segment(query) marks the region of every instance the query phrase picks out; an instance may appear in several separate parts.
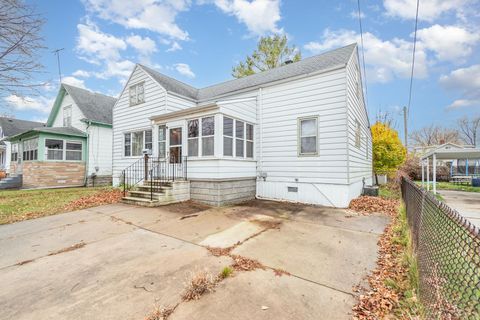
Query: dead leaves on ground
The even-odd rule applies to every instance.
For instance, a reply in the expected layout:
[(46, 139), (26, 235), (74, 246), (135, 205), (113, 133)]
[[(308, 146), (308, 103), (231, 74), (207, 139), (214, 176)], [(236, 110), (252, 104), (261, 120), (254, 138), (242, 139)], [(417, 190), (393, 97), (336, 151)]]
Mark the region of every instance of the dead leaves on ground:
[(349, 209), (353, 210), (362, 214), (367, 215), (373, 213), (382, 213), (393, 217), (397, 215), (397, 211), (399, 206), (399, 200), (395, 199), (388, 199), (380, 197), (366, 196), (362, 196), (354, 199), (350, 202)]
[(92, 207), (108, 204), (111, 204), (119, 202), (123, 196), (122, 190), (117, 189), (113, 189), (111, 190), (102, 190), (94, 194), (82, 197), (71, 202), (63, 208), (67, 211), (72, 211)]

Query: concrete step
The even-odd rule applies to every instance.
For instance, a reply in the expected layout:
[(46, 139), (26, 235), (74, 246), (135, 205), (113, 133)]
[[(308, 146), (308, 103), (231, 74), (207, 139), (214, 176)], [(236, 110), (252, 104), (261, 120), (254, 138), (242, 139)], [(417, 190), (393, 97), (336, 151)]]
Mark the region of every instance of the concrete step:
[[(145, 191), (136, 190), (132, 190), (130, 191), (129, 192), (129, 196), (136, 198), (141, 198), (150, 199), (152, 195), (150, 191), (151, 190)], [(154, 190), (153, 195), (153, 199), (158, 199), (162, 194), (163, 193), (155, 192)]]
[(159, 201), (158, 200), (154, 200), (152, 201), (149, 199), (140, 198), (127, 196), (122, 198), (122, 202), (127, 204), (143, 206), (150, 207), (158, 206)]

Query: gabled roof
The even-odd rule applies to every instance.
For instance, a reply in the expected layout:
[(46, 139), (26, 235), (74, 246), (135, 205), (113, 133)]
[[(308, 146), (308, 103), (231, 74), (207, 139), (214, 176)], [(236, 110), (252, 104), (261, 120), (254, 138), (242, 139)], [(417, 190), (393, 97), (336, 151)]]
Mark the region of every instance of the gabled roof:
[(32, 128), (45, 126), (45, 123), (30, 121), (4, 117), (0, 117), (0, 126), (2, 129), (4, 136), (7, 137), (19, 134), (20, 133), (32, 129)]
[(209, 100), (222, 95), (267, 84), (271, 82), (282, 80), (303, 75), (325, 71), (338, 67), (345, 66), (356, 49), (357, 44), (350, 44), (350, 45), (324, 53), (307, 58), (300, 61), (288, 64), (269, 70), (245, 77), (224, 82), (204, 88), (198, 89), (182, 82), (162, 74), (148, 67), (141, 65), (139, 66), (145, 71), (157, 82), (168, 91), (194, 100), (201, 101)]
[(117, 99), (109, 96), (87, 90), (63, 83), (62, 84), (59, 93), (55, 101), (54, 106), (47, 122), (47, 126), (51, 126), (58, 112), (62, 100), (66, 92), (70, 95), (75, 103), (81, 111), (86, 119), (97, 122), (107, 124), (112, 124), (112, 111)]

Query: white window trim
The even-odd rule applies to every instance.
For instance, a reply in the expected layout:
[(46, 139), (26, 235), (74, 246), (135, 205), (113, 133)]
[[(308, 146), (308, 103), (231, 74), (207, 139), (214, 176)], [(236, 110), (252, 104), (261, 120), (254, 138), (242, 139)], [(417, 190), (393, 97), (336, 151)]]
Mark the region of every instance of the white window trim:
[[(56, 162), (60, 161), (65, 162), (84, 162), (84, 151), (85, 145), (83, 141), (77, 140), (72, 140), (56, 138), (46, 138), (43, 140), (44, 152), (44, 161), (52, 162)], [(48, 159), (48, 152), (49, 148), (46, 145), (46, 140), (59, 140), (63, 141), (62, 158), (61, 160), (55, 159)], [(67, 142), (70, 143), (78, 143), (82, 145), (82, 151), (81, 149), (82, 155), (81, 160), (66, 160), (66, 150), (67, 152), (66, 146)]]
[[(233, 139), (232, 146), (233, 150), (232, 151), (232, 156), (227, 156), (223, 155), (223, 150), (220, 159), (242, 160), (247, 161), (254, 161), (256, 157), (255, 152), (255, 124), (248, 121), (231, 116), (230, 115), (222, 114), (222, 129), (221, 142), (223, 147), (223, 137), (228, 137)], [(236, 124), (237, 120), (243, 122), (244, 132), (244, 138), (239, 140), (244, 140), (243, 147), (244, 145), (243, 152), (243, 157), (237, 156), (236, 151)], [(223, 118), (225, 117), (233, 120), (233, 134), (231, 137), (223, 134)], [(247, 140), (246, 137), (246, 130), (247, 124), (252, 125), (253, 129), (253, 140)], [(253, 157), (247, 157), (246, 153), (247, 149), (246, 144), (247, 146), (247, 141), (253, 142)]]
[[(215, 154), (216, 150), (215, 143), (216, 145), (217, 136), (219, 132), (215, 118), (216, 114), (205, 114), (205, 115), (189, 118), (185, 120), (186, 136), (187, 137), (186, 142), (186, 154), (188, 158), (193, 160), (210, 159), (214, 159), (216, 158)], [(194, 120), (199, 120), (199, 124), (198, 145), (198, 156), (192, 156), (188, 154), (188, 140), (193, 138), (188, 138), (188, 122)], [(202, 139), (204, 137), (214, 137), (214, 150), (213, 155), (203, 156)], [(203, 136), (202, 127), (204, 117), (205, 118), (209, 118), (211, 117), (214, 121), (214, 135)], [(223, 125), (222, 128), (223, 130)]]
[(133, 143), (132, 142), (132, 138), (131, 134), (134, 133), (139, 132), (143, 132), (143, 146), (142, 150), (147, 148), (146, 147), (146, 141), (145, 136), (146, 138), (145, 132), (148, 131), (152, 131), (152, 150), (153, 148), (153, 141), (154, 143), (153, 134), (153, 128), (144, 128), (146, 129), (142, 129), (127, 131), (123, 132), (122, 137), (123, 137), (122, 152), (123, 158), (125, 158), (130, 159), (128, 158), (136, 159), (144, 156), (142, 154), (138, 156), (131, 156), (133, 155), (127, 156), (125, 154), (125, 136), (126, 134), (130, 134), (130, 154), (132, 154), (132, 147)]
[[(129, 102), (129, 106), (134, 106), (139, 105), (145, 103), (145, 82), (143, 81), (131, 85), (129, 86), (128, 95)], [(140, 103), (138, 100), (138, 87), (141, 86), (143, 87), (143, 99)], [(135, 103), (132, 103), (131, 98), (131, 91), (134, 87), (135, 91)]]
[[(319, 154), (319, 116), (308, 116), (304, 117), (301, 117), (297, 119), (297, 155), (300, 157), (318, 156)], [(315, 139), (316, 137), (316, 151), (313, 153), (302, 153), (301, 150), (301, 138), (304, 137), (315, 137), (313, 136), (302, 136), (301, 133), (301, 122), (307, 120), (315, 120), (316, 124)]]
[[(63, 127), (71, 127), (72, 125), (72, 105), (68, 105), (63, 107)], [(66, 117), (66, 113), (67, 109), (69, 112), (69, 117)], [(69, 119), (70, 124), (66, 124), (66, 119)]]

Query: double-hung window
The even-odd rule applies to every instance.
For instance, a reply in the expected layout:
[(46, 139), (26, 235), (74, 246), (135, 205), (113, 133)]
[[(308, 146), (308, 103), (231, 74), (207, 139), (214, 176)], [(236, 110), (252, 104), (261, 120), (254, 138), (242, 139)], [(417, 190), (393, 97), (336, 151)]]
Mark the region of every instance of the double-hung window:
[(66, 160), (69, 161), (81, 161), (82, 159), (82, 143), (78, 141), (66, 141)]
[(214, 154), (214, 144), (215, 124), (215, 120), (214, 116), (210, 116), (212, 117), (208, 117), (202, 118), (202, 156), (213, 156)]
[(245, 134), (244, 125), (245, 123), (243, 121), (235, 120), (235, 132), (236, 144), (235, 142), (236, 157), (244, 157), (244, 152)]
[(11, 160), (12, 162), (16, 162), (18, 161), (18, 157), (19, 147), (18, 143), (15, 143), (11, 145)]
[(164, 125), (162, 125), (158, 127), (158, 154), (159, 158), (165, 158), (166, 156), (166, 126)]
[(23, 143), (23, 159), (24, 161), (28, 161), (37, 160), (38, 158), (38, 138), (32, 138), (34, 139), (25, 140)]
[(193, 120), (189, 120), (188, 123), (188, 156), (198, 156), (199, 154), (199, 119), (195, 119)]
[(130, 106), (132, 106), (140, 104), (144, 102), (144, 83), (142, 82), (137, 84), (136, 84), (129, 87), (130, 102)]
[(300, 146), (299, 155), (314, 155), (318, 154), (318, 121), (317, 117), (313, 117), (309, 118), (305, 118), (299, 119), (299, 142)]
[(65, 106), (63, 109), (63, 126), (66, 127), (70, 127), (72, 124), (72, 106)]
[(234, 120), (230, 118), (224, 116), (223, 119), (223, 152), (224, 156), (233, 156), (233, 128)]
[(145, 130), (143, 131), (130, 132), (124, 134), (124, 156), (128, 157), (133, 156), (141, 156), (143, 153), (143, 149), (147, 149), (152, 150), (152, 130)]
[(51, 139), (46, 139), (45, 142), (45, 147), (47, 151), (47, 160), (63, 160), (64, 141), (63, 140)]

